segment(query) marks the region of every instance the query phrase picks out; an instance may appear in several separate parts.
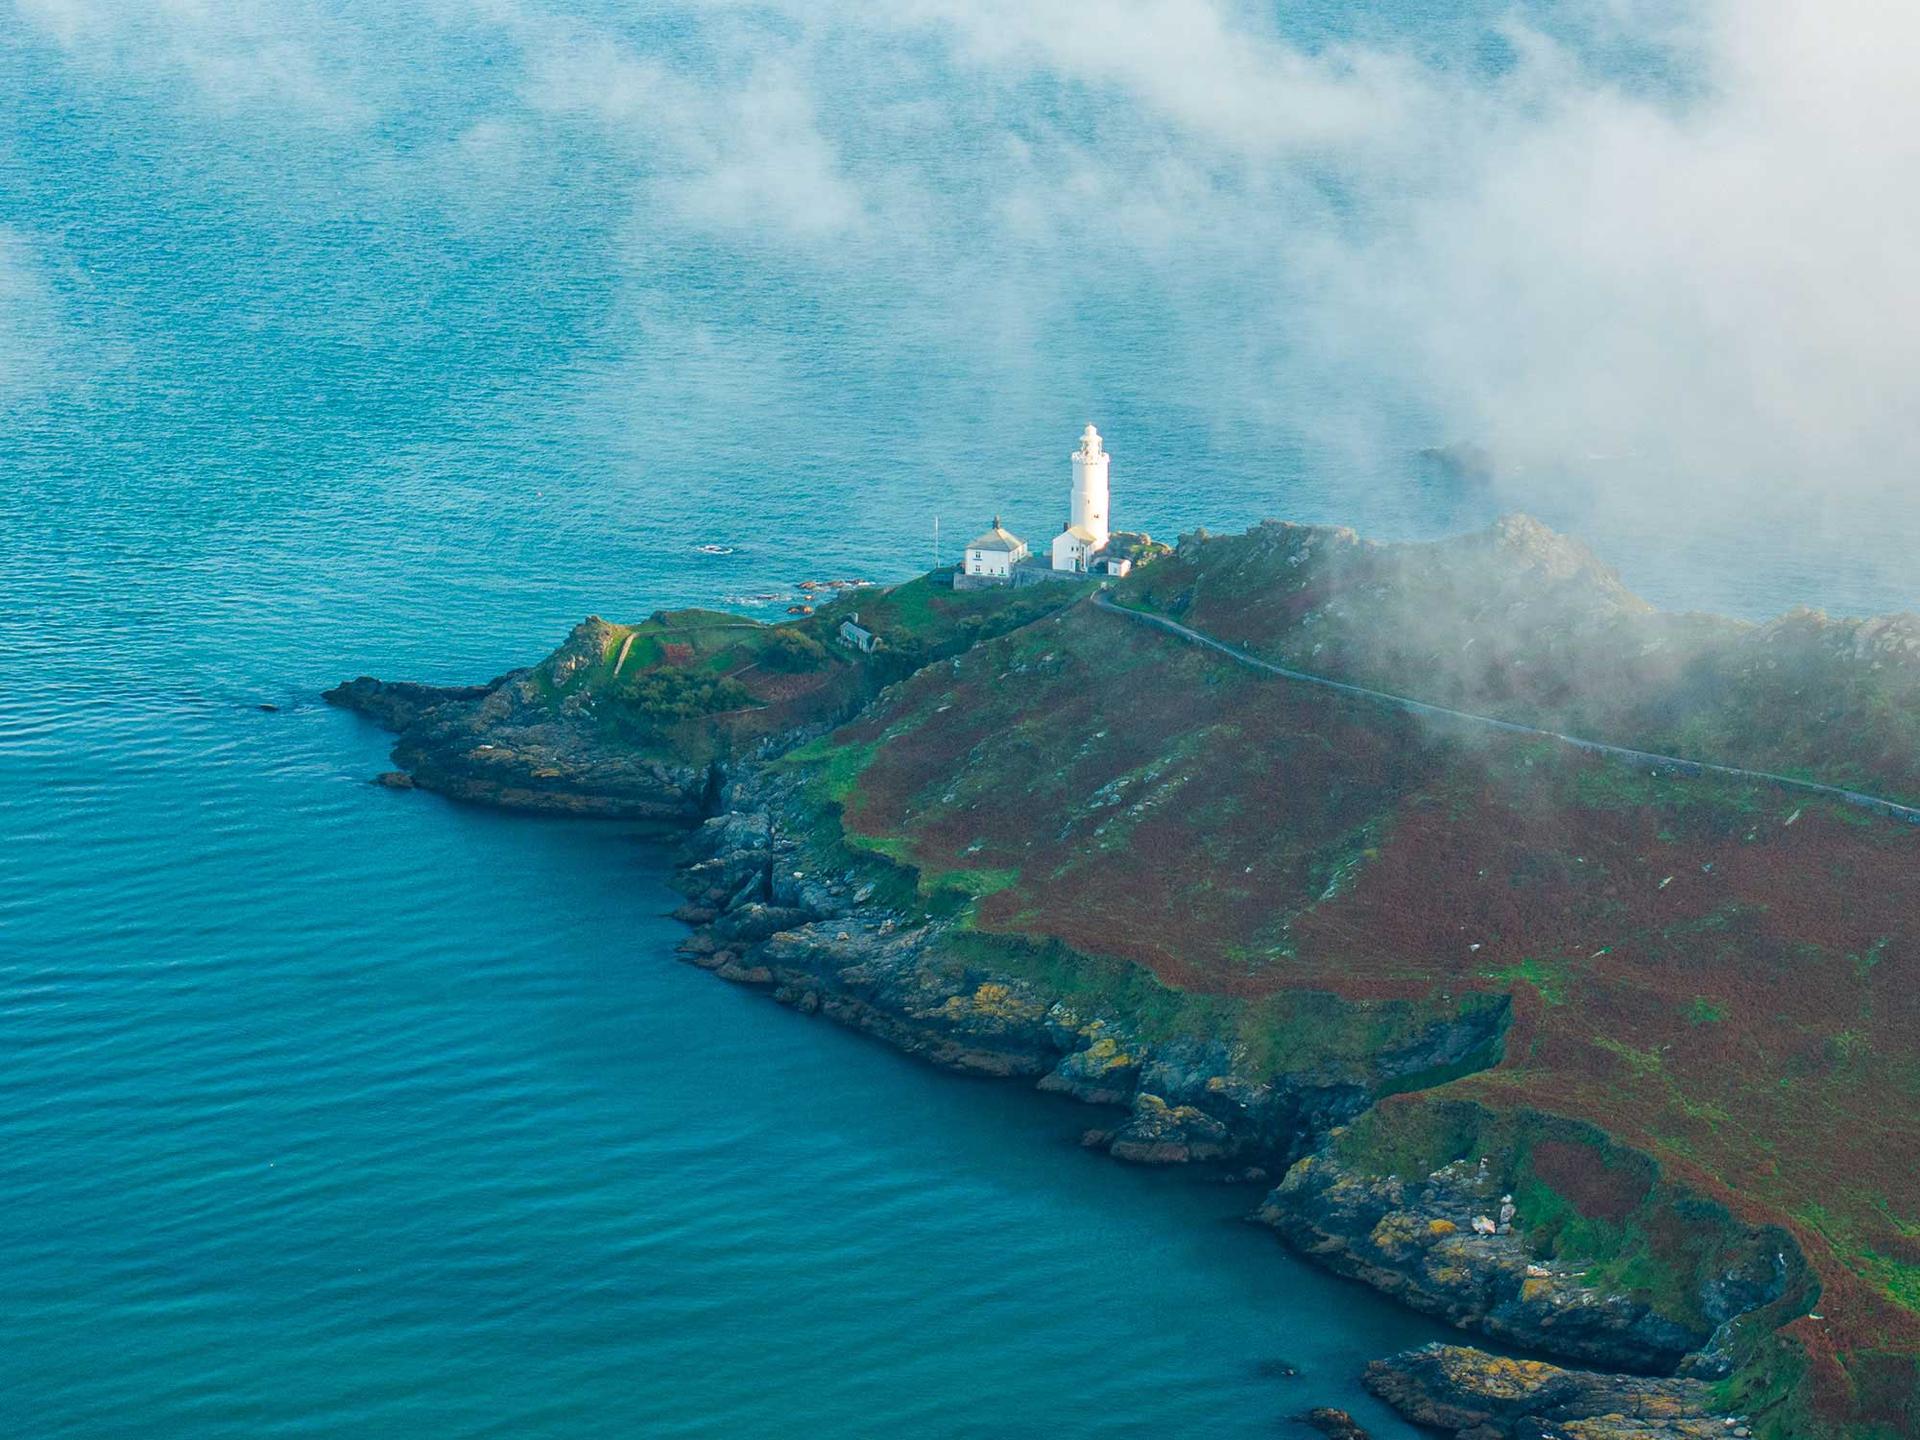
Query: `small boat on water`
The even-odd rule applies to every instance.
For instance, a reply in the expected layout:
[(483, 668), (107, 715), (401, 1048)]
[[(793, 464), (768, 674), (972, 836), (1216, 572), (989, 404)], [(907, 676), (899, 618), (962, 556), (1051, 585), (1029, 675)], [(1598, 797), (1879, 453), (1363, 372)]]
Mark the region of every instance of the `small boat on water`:
[(698, 552), (709, 555), (720, 556), (731, 555), (735, 553), (735, 547), (712, 543), (705, 543), (695, 547)]

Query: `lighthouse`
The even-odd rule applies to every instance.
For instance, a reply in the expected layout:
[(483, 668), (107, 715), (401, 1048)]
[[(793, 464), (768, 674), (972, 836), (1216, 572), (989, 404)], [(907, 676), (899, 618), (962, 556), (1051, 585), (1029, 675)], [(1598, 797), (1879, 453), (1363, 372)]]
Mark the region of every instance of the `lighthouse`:
[(1094, 557), (1107, 546), (1109, 539), (1109, 458), (1096, 427), (1089, 422), (1072, 457), (1073, 478), (1068, 526), (1052, 542), (1051, 559), (1054, 570), (1084, 572), (1090, 568)]

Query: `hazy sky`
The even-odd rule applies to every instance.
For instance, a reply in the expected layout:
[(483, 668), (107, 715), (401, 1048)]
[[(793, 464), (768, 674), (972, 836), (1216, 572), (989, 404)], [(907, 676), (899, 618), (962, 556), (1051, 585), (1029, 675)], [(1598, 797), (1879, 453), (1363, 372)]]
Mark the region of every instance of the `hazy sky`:
[[(406, 0), (380, 7), (260, 0), (13, 0), (14, 27), (84, 71), (162, 90), (206, 123), (340, 153), (358, 183), (401, 182), (458, 217), (464, 205), (524, 203), (585, 145), (609, 161), (639, 224), (620, 234), (636, 273), (676, 232), (754, 250), (812, 280), (844, 273), (898, 275), (902, 325), (992, 348), (1008, 373), (1045, 363), (1045, 322), (1034, 295), (1072, 296), (1114, 277), (1193, 330), (1219, 405), (1256, 413), (1283, 392), (1325, 443), (1363, 450), (1385, 433), (1486, 444), (1521, 502), (1545, 485), (1670, 526), (1732, 506), (1807, 526), (1914, 526), (1920, 438), (1920, 90), (1911, 76), (1920, 12), (1875, 0), (1574, 0), (1562, 5), (1238, 4), (1223, 0), (727, 0), (635, 7), (508, 0)], [(58, 238), (0, 229), (0, 391), (27, 389), (57, 315)], [(388, 123), (416, 88), (446, 83), (434, 59), (473, 44), (498, 48), (512, 62), (448, 137), (394, 136)]]

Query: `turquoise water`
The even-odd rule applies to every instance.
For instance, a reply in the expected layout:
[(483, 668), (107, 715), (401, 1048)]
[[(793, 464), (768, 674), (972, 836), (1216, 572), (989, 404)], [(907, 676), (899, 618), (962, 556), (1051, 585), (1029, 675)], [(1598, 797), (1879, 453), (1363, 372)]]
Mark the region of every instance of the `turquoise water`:
[[(1004, 1087), (955, 1080), (675, 963), (658, 851), (619, 828), (517, 821), (366, 787), (384, 744), (356, 721), (308, 702), (270, 716), (217, 696), (149, 691), (87, 708), (53, 732), (10, 712), (6, 930), (0, 1171), (7, 1179), (0, 1385), (13, 1435), (571, 1435), (1264, 1433), (1280, 1408), (1352, 1392), (1348, 1379), (1370, 1350), (1424, 1337), (1428, 1328), (1284, 1258), (1271, 1238), (1236, 1222), (1249, 1197), (1097, 1162), (1073, 1145), (1088, 1112)], [(1276, 1359), (1303, 1369), (1297, 1381), (1262, 1376)]]
[[(1329, 388), (1263, 307), (1264, 246), (1224, 242), (1172, 261), (976, 233), (1005, 128), (1138, 157), (1159, 141), (1097, 92), (1024, 80), (976, 85), (926, 36), (878, 49), (838, 35), (814, 115), (856, 180), (908, 173), (946, 199), (922, 232), (827, 233), (779, 65), (732, 85), (741, 54), (782, 54), (796, 27), (773, 10), (604, 7), (566, 24), (519, 6), (153, 7), (36, 3), (0, 28), (0, 679), (0, 1409), (18, 1436), (1269, 1435), (1287, 1412), (1331, 1402), (1404, 1435), (1352, 1382), (1365, 1359), (1439, 1332), (1296, 1262), (1239, 1219), (1252, 1197), (1090, 1158), (1073, 1144), (1089, 1111), (935, 1073), (676, 964), (661, 851), (616, 827), (524, 822), (368, 787), (387, 741), (314, 697), (350, 673), (470, 681), (540, 654), (577, 619), (784, 589), (805, 576), (901, 577), (997, 511), (1034, 536), (1054, 521), (1072, 436), (1092, 416), (1115, 451), (1116, 518), (1161, 533), (1283, 514), (1420, 535), (1486, 519), (1497, 499), (1451, 487), (1405, 457), (1438, 437), (1416, 409), (1384, 405), (1371, 446), (1332, 445), (1303, 419)], [(1686, 603), (1886, 605), (1901, 599), (1866, 571), (1796, 549), (1761, 567), (1737, 516), (1721, 534), (1626, 528), (1599, 538), (1644, 589)], [(1497, 66), (1480, 13), (1389, 5), (1300, 9), (1303, 34), (1338, 34), (1356, 13)], [(773, 134), (754, 175), (726, 171), (729, 136)], [(738, 90), (766, 103), (704, 115), (700, 96)], [(922, 124), (926, 93), (954, 102), (958, 119)]]

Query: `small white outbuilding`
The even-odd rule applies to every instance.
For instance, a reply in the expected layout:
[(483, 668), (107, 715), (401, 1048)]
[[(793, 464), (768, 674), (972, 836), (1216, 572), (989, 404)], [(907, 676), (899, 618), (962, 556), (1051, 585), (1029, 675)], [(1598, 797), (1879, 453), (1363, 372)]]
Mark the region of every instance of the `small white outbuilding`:
[(876, 637), (872, 631), (860, 624), (858, 612), (854, 612), (849, 618), (841, 622), (838, 633), (841, 643), (862, 653), (869, 654), (873, 653), (876, 647)]

